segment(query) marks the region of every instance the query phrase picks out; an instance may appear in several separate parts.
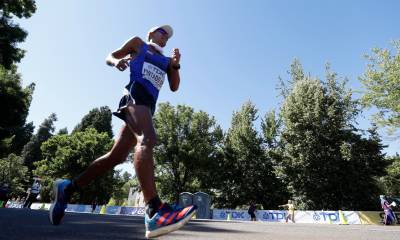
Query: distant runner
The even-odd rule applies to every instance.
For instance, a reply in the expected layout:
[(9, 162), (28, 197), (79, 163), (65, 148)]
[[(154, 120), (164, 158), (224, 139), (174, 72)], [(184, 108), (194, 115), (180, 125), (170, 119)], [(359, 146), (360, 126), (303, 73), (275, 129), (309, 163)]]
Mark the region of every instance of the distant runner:
[(397, 223), (397, 220), (395, 215), (392, 209), (392, 204), (395, 205), (395, 202), (394, 202), (391, 204), (387, 201), (385, 196), (380, 194), (381, 206), (384, 211), (384, 219), (383, 223), (386, 225), (395, 224)]
[(288, 209), (288, 211), (285, 219), (286, 221), (287, 224), (289, 219), (294, 223), (295, 223), (294, 216), (294, 209), (295, 211), (294, 205), (292, 200), (288, 200), (288, 203), (283, 205), (279, 205), (279, 207), (283, 207), (287, 209)]

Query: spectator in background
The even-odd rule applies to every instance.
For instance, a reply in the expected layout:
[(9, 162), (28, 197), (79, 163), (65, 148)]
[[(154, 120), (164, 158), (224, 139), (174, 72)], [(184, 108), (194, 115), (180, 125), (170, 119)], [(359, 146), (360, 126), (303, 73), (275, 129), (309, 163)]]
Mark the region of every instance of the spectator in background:
[(24, 207), (25, 209), (25, 205), (26, 205), (31, 193), (31, 188), (29, 187), (26, 192), (27, 196), (26, 194), (26, 199), (24, 203)]
[(24, 197), (22, 197), (20, 201), (20, 206), (19, 204), (20, 207), (18, 208), (23, 208), (24, 205), (26, 201), (26, 198)]
[(5, 206), (7, 208), (12, 208), (15, 201), (15, 198), (10, 198), (7, 202)]
[(396, 216), (395, 215), (391, 207), (397, 205), (393, 201), (390, 205), (389, 203), (384, 195), (380, 195), (381, 205), (381, 206), (384, 211), (384, 216), (383, 223), (386, 225), (396, 224), (397, 222)]
[(8, 183), (4, 183), (0, 188), (0, 201), (3, 201), (4, 206), (8, 201), (9, 199), (8, 195), (9, 191)]
[(288, 200), (288, 203), (283, 205), (279, 205), (279, 207), (285, 207), (283, 208), (288, 209), (288, 211), (285, 218), (287, 224), (289, 219), (294, 223), (295, 223), (294, 216), (294, 209), (295, 211), (294, 205), (292, 200)]
[(252, 221), (256, 221), (256, 216), (255, 214), (256, 210), (256, 206), (254, 202), (252, 202), (254, 201), (250, 202), (250, 205), (248, 211), (249, 216), (250, 214), (251, 220)]
[(92, 207), (92, 213), (94, 213), (96, 209), (97, 205), (97, 197), (94, 199), (93, 200), (91, 205)]
[(32, 186), (30, 192), (28, 188), (28, 195), (23, 207), (26, 208), (30, 208), (32, 204), (32, 203), (36, 201), (38, 196), (40, 192), (41, 186), (38, 180), (35, 180)]
[(14, 204), (14, 208), (22, 208), (22, 204), (23, 204), (21, 201), (21, 200), (20, 196), (18, 196)]

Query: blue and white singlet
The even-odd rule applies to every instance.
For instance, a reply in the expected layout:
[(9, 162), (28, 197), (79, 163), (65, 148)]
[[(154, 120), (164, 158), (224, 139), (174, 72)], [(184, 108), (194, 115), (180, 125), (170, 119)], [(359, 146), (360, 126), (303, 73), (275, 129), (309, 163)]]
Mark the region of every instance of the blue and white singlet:
[(158, 98), (159, 92), (164, 82), (170, 60), (170, 58), (156, 53), (151, 52), (148, 45), (144, 42), (139, 53), (134, 59), (130, 61), (130, 80), (129, 84), (125, 87), (133, 97), (135, 94), (133, 86), (136, 82), (137, 83), (141, 84), (152, 97), (155, 105)]

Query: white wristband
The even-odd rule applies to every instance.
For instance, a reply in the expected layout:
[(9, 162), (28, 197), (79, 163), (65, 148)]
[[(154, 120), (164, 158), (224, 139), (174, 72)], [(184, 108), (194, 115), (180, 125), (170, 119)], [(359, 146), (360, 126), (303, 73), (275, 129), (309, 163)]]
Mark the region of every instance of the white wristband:
[(118, 64), (119, 60), (113, 57), (111, 53), (107, 56), (106, 61), (106, 63), (111, 66), (116, 66)]

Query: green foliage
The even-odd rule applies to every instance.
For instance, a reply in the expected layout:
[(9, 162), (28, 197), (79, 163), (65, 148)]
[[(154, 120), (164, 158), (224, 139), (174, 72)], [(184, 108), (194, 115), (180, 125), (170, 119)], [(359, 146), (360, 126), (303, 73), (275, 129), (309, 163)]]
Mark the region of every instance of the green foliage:
[[(43, 159), (35, 163), (36, 169), (33, 173), (42, 178), (42, 197), (43, 201), (50, 201), (50, 196), (51, 186), (55, 179), (60, 178), (72, 179), (85, 170), (92, 161), (108, 152), (114, 141), (105, 133), (98, 133), (94, 128), (89, 128), (82, 132), (76, 132), (70, 135), (55, 135), (42, 144), (41, 148)], [(84, 191), (76, 193), (72, 198), (72, 202), (76, 202), (89, 204), (97, 197), (99, 205), (107, 203), (114, 190), (122, 187), (119, 184), (118, 178), (114, 177), (114, 170), (107, 173), (100, 177), (83, 189)]]
[(61, 135), (68, 134), (68, 131), (66, 127), (65, 128), (59, 129), (59, 132), (58, 130), (57, 135)]
[(280, 134), (281, 120), (282, 119), (277, 118), (274, 110), (267, 112), (262, 120), (261, 125), (261, 127), (264, 139), (264, 143), (266, 143), (268, 148), (274, 148), (278, 147), (279, 143), (279, 139), (278, 138)]
[(399, 129), (400, 125), (400, 40), (393, 41), (394, 53), (387, 49), (375, 48), (372, 50), (372, 54), (366, 56), (369, 61), (368, 66), (363, 75), (360, 79), (366, 91), (362, 99), (363, 104), (368, 107), (375, 106), (379, 111), (375, 116), (374, 121), (380, 126), (384, 126), (388, 127), (389, 132), (392, 133)]
[[(235, 208), (236, 206), (245, 205), (252, 201), (262, 204), (264, 208), (268, 208), (276, 206), (279, 202), (279, 185), (275, 175), (271, 159), (266, 155), (262, 145), (263, 141), (254, 127), (254, 123), (258, 117), (256, 107), (250, 102), (246, 102), (239, 111), (233, 113), (232, 122), (225, 139), (224, 146), (224, 156), (220, 162), (219, 168), (213, 171), (217, 171), (216, 182), (219, 192), (216, 198), (217, 206)], [(268, 132), (272, 133), (272, 129), (268, 129)], [(272, 143), (272, 134), (269, 139)]]
[(0, 159), (0, 183), (6, 183), (10, 186), (12, 196), (20, 196), (25, 195), (26, 189), (27, 184), (28, 186), (27, 178), (28, 174), (28, 169), (23, 164), (22, 158), (14, 154), (10, 154), (8, 157)]
[(2, 65), (7, 69), (11, 69), (14, 63), (19, 62), (23, 58), (24, 54), (24, 50), (17, 48), (16, 44), (24, 41), (28, 33), (25, 31), (12, 21), (12, 17), (15, 16), (19, 18), (29, 18), (36, 10), (35, 0), (5, 0), (0, 2), (0, 40), (0, 65)]
[(218, 155), (218, 149), (221, 143), (222, 137), (222, 130), (216, 123), (213, 117), (202, 111), (196, 112), (190, 107), (184, 105), (172, 106), (168, 103), (162, 103), (158, 105), (158, 110), (154, 117), (154, 124), (158, 137), (158, 142), (155, 148), (154, 153), (156, 164), (157, 185), (162, 197), (170, 201), (177, 201), (179, 193), (187, 191), (190, 192), (205, 191), (208, 193), (213, 180), (210, 176), (210, 169), (214, 169)]
[(294, 59), (294, 60), (291, 65), (290, 71), (289, 72), (292, 77), (291, 79), (285, 81), (285, 80), (280, 77), (278, 78), (280, 86), (278, 88), (282, 97), (286, 98), (290, 93), (291, 92), (295, 82), (302, 80), (306, 77), (304, 73), (303, 68), (301, 63), (298, 59)]
[(123, 186), (115, 189), (112, 196), (116, 203), (116, 205), (123, 206), (127, 206), (128, 196), (131, 188), (134, 188), (136, 192), (139, 188), (139, 184), (137, 180), (137, 178), (132, 178), (131, 174), (127, 173), (129, 172), (123, 172), (122, 177), (118, 171), (115, 176), (115, 178), (117, 178), (119, 183), (116, 185)]
[(377, 134), (372, 129), (370, 138), (366, 139), (356, 133), (357, 129), (353, 127), (352, 123), (358, 113), (357, 104), (351, 97), (351, 92), (345, 88), (346, 81), (338, 82), (336, 73), (331, 72), (328, 64), (327, 69), (327, 80), (323, 82), (309, 76), (299, 75), (296, 71), (291, 71), (292, 84), (290, 90), (282, 106), (282, 115), (284, 126), (281, 137), (283, 149), (283, 158), (282, 162), (283, 174), (283, 179), (287, 184), (288, 190), (296, 201), (299, 208), (308, 209), (374, 209), (379, 190), (375, 177), (382, 175), (384, 166), (384, 157), (381, 152), (383, 147)]
[[(283, 157), (284, 147), (281, 140), (282, 120), (280, 116), (276, 114), (275, 110), (267, 112), (261, 122), (261, 128), (263, 136), (264, 149), (265, 153), (267, 159), (270, 159), (274, 169), (274, 174), (276, 175), (274, 191), (276, 191), (272, 194), (274, 197), (274, 199), (280, 203), (285, 202), (289, 199), (289, 193), (285, 186), (283, 168)], [(276, 205), (272, 206), (276, 208)]]
[(83, 117), (80, 123), (76, 126), (72, 132), (73, 133), (79, 131), (84, 131), (88, 128), (92, 128), (96, 129), (99, 133), (106, 132), (111, 139), (113, 136), (111, 120), (112, 122), (112, 115), (111, 110), (106, 106), (102, 106), (104, 107), (96, 108), (92, 109), (88, 114)]
[(127, 181), (131, 180), (132, 175), (130, 173), (126, 172), (124, 172), (122, 176), (122, 180), (125, 182), (129, 182)]
[(383, 194), (389, 196), (400, 196), (400, 156), (396, 155), (387, 159), (388, 160), (390, 164), (387, 166), (386, 170), (387, 174), (381, 178), (380, 179), (380, 183), (382, 184)]
[(21, 127), (16, 128), (14, 132), (13, 133), (13, 139), (12, 143), (8, 149), (8, 152), (11, 152), (17, 154), (22, 154), (22, 151), (24, 147), (30, 140), (32, 136), (35, 126), (34, 128), (33, 122), (28, 122), (30, 123), (27, 123)]
[(57, 121), (56, 113), (52, 113), (49, 117), (42, 122), (36, 134), (32, 136), (30, 140), (24, 147), (22, 151), (21, 155), (24, 161), (25, 166), (27, 166), (30, 172), (31, 171), (32, 171), (34, 163), (40, 160), (42, 160), (41, 146), (43, 142), (47, 141), (50, 137), (52, 137), (55, 129), (54, 124), (55, 121)]
[(342, 206), (342, 209), (359, 210), (379, 210), (380, 206), (377, 202), (378, 196), (382, 194), (381, 189), (377, 180), (379, 177), (385, 175), (385, 168), (388, 164), (382, 152), (384, 147), (381, 142), (380, 137), (376, 131), (376, 127), (368, 130), (368, 138), (364, 137), (356, 133), (349, 134), (347, 137), (346, 142), (341, 144), (341, 156), (344, 164), (340, 165), (342, 169), (341, 182), (342, 191), (345, 193), (343, 199), (339, 200), (339, 206)]
[(107, 204), (107, 206), (116, 206), (117, 204), (116, 200), (114, 198), (110, 198), (110, 199)]
[(11, 0), (5, 0), (0, 2), (0, 9), (4, 17), (10, 17), (14, 15), (19, 18), (27, 18), (31, 17), (36, 10), (35, 0), (17, 0), (19, 1)]
[(2, 116), (0, 119), (0, 157), (6, 157), (8, 154), (13, 153), (19, 154), (24, 146), (29, 140), (32, 134), (34, 128), (32, 123), (26, 124), (26, 120), (29, 110), (35, 85), (31, 84), (25, 88), (22, 87), (22, 81), (19, 74), (16, 73), (15, 70), (7, 70), (0, 66), (0, 109)]
[(127, 193), (125, 192), (126, 188), (124, 188), (125, 183), (125, 179), (122, 175), (121, 177), (120, 171), (116, 171), (114, 174), (114, 181), (118, 187), (115, 187), (112, 193), (112, 198), (114, 201), (115, 202), (114, 205), (122, 205), (129, 193), (129, 189)]

